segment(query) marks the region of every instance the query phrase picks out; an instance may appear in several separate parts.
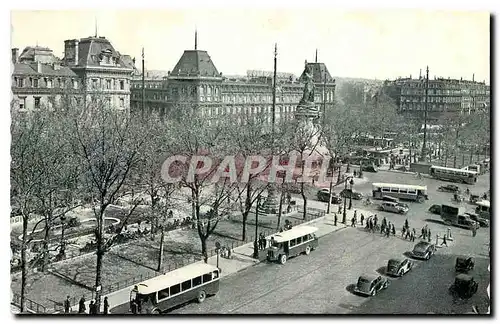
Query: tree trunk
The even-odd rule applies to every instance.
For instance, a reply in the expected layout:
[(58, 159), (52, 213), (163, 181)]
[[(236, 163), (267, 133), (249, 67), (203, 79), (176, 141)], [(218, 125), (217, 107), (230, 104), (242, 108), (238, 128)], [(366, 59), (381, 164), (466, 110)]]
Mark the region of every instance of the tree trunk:
[[(303, 217), (304, 221), (306, 219), (307, 211), (307, 199), (305, 195), (304, 188), (304, 181), (302, 181), (300, 186), (301, 188), (301, 195), (304, 203), (303, 204)], [(302, 159), (301, 172), (301, 177), (303, 177), (304, 171), (304, 162)], [(302, 155), (301, 156), (302, 158)]]
[(202, 254), (204, 257), (204, 262), (208, 264), (207, 242), (206, 244), (207, 238), (207, 237), (203, 235), (200, 237), (201, 241), (202, 250)]
[(469, 163), (472, 164), (473, 160), (473, 150), (471, 150), (470, 153)]
[(25, 299), (27, 279), (27, 267), (28, 267), (26, 259), (26, 254), (28, 235), (27, 233), (28, 229), (28, 216), (23, 216), (23, 230), (22, 234), (21, 255), (21, 286), (20, 309), (21, 313), (25, 312)]
[(252, 204), (251, 199), (251, 188), (250, 179), (246, 186), (246, 192), (245, 205), (245, 209), (242, 215), (242, 220), (243, 224), (242, 229), (242, 241), (244, 242), (246, 239), (246, 228), (248, 216), (250, 212)]
[(101, 204), (100, 208), (98, 218), (99, 216), (98, 222), (97, 237), (96, 241), (97, 245), (96, 258), (96, 276), (95, 285), (94, 289), (100, 288), (96, 293), (95, 304), (97, 309), (97, 313), (100, 313), (101, 298), (102, 292), (101, 282), (102, 278), (102, 267), (103, 259), (105, 252), (104, 247), (103, 227), (104, 221), (105, 209)]
[(162, 268), (163, 255), (164, 249), (164, 230), (163, 225), (160, 230), (161, 230), (161, 234), (159, 251), (158, 266), (158, 267), (157, 271), (160, 272)]
[[(277, 224), (277, 230), (279, 230), (281, 221), (281, 217), (283, 209), (284, 190), (284, 188), (285, 176), (284, 178), (283, 176), (283, 181), (281, 185), (281, 189), (279, 206)], [(289, 203), (290, 205), (290, 202)]]
[(51, 229), (50, 218), (46, 218), (45, 221), (44, 233), (43, 252), (43, 258), (41, 267), (41, 271), (45, 273), (47, 266), (49, 262), (49, 249), (50, 231)]
[(456, 164), (457, 160), (456, 152), (454, 152), (453, 163), (453, 168), (456, 168)]

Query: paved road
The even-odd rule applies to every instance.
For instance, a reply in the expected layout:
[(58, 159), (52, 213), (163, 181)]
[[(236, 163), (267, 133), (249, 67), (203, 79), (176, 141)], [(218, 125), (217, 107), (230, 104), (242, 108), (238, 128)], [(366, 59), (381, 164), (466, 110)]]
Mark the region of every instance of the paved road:
[(388, 238), (367, 233), (358, 228), (348, 228), (322, 238), (318, 249), (307, 256), (303, 255), (289, 260), (285, 265), (262, 263), (222, 280), (219, 294), (206, 300), (203, 304), (191, 303), (170, 312), (173, 313), (197, 313), (260, 314), (283, 313), (289, 314), (320, 313), (338, 314), (353, 313), (466, 313), (472, 304), (478, 304), (481, 310), (485, 310), (487, 306), (486, 288), (489, 281), (489, 275), (487, 269), (487, 246), (483, 243), (489, 239), (489, 235), (477, 235), (473, 250), (478, 260), (475, 272), (480, 286), (478, 294), (469, 302), (454, 304), (447, 291), (454, 277), (454, 267), (455, 253), (461, 253), (467, 250), (473, 238), (462, 232), (463, 241), (447, 248), (441, 248), (436, 256), (429, 261), (417, 261), (413, 270), (404, 278), (392, 280), (392, 285), (385, 291), (371, 299), (355, 295), (351, 291), (359, 275), (363, 273), (383, 273), (385, 264), (389, 258), (400, 257), (414, 245), (409, 242), (395, 237)]

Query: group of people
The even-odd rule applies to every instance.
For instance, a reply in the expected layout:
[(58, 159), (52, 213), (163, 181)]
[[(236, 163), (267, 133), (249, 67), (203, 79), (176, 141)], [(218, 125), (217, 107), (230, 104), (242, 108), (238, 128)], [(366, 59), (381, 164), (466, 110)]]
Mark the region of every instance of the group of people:
[[(91, 300), (89, 304), (89, 309), (88, 314), (91, 315), (95, 315), (99, 314), (99, 305), (93, 300)], [(84, 296), (83, 298), (83, 295), (79, 302), (78, 307), (78, 313), (81, 314), (85, 314), (87, 309), (86, 304), (85, 306), (86, 301)], [(64, 302), (64, 312), (67, 314), (71, 313), (72, 311), (70, 296), (67, 296), (67, 298)], [(104, 297), (103, 306), (103, 313), (101, 314), (109, 314), (109, 306), (108, 297)]]

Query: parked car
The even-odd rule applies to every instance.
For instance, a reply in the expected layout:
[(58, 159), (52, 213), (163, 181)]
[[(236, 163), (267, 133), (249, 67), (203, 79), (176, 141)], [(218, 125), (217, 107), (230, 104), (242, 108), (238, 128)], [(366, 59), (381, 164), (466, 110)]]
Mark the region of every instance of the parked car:
[(384, 202), (380, 205), (380, 209), (384, 211), (402, 214), (406, 214), (408, 212), (409, 208), (406, 207), (401, 204), (393, 202)]
[(473, 220), (477, 222), (481, 227), (489, 227), (489, 220), (479, 216), (479, 215), (471, 213), (464, 213), (467, 215)]
[(386, 273), (393, 276), (402, 276), (407, 273), (411, 270), (413, 266), (413, 262), (407, 258), (402, 259), (398, 259), (394, 258), (388, 261)]
[(475, 204), (477, 202), (481, 200), (481, 199), (480, 195), (474, 194), (470, 194), (469, 201), (471, 204)]
[(429, 242), (421, 241), (415, 245), (412, 252), (412, 256), (419, 259), (429, 260), (436, 251), (436, 249), (435, 244), (433, 244)]
[(458, 272), (462, 272), (466, 273), (474, 268), (475, 263), (474, 262), (474, 258), (469, 256), (460, 256), (456, 258), (455, 270)]
[(455, 281), (450, 288), (450, 292), (455, 295), (463, 299), (467, 299), (473, 296), (477, 292), (478, 288), (478, 284), (471, 275), (463, 274), (458, 274), (455, 279)]
[(358, 281), (354, 291), (356, 293), (367, 296), (375, 296), (377, 292), (388, 287), (390, 283), (388, 279), (381, 276), (369, 275), (363, 275), (358, 278)]
[(428, 211), (434, 214), (440, 215), (441, 213), (441, 205), (440, 205), (435, 204), (431, 206)]
[(438, 189), (438, 191), (446, 192), (459, 193), (460, 193), (460, 188), (458, 186), (451, 184), (447, 184), (449, 185), (441, 186)]
[[(328, 202), (329, 190), (328, 188), (322, 188), (324, 189), (320, 189), (317, 193), (317, 199), (320, 201), (324, 202)], [(336, 204), (340, 204), (342, 200), (337, 194), (332, 191), (331, 198), (331, 203)]]
[(344, 198), (351, 198), (357, 200), (361, 200), (363, 197), (362, 193), (355, 191), (351, 189), (343, 189), (340, 193), (340, 197)]
[(371, 172), (375, 173), (378, 172), (378, 169), (375, 164), (370, 164), (368, 165), (364, 165), (361, 167), (362, 171)]

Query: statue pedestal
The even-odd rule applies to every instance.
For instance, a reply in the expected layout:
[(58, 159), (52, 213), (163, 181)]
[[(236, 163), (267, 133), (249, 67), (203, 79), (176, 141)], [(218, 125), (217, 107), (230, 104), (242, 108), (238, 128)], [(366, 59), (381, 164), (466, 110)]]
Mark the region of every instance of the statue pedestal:
[(273, 185), (270, 185), (269, 189), (268, 190), (268, 195), (265, 200), (263, 204), (262, 205), (258, 207), (259, 213), (266, 214), (273, 214), (277, 215), (279, 211), (279, 196), (275, 189)]
[(313, 103), (305, 102), (307, 103), (301, 102), (297, 107), (296, 111), (295, 112), (295, 118), (298, 119), (314, 119), (319, 118), (320, 114), (319, 107), (320, 106)]

